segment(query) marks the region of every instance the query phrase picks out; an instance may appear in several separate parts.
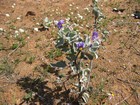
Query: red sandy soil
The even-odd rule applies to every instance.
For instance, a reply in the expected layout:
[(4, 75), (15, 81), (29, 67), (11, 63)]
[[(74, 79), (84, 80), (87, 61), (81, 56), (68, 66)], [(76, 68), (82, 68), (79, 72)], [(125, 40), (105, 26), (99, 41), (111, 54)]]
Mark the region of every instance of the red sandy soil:
[[(64, 60), (65, 56), (58, 57), (52, 60), (46, 57), (44, 54), (54, 48), (54, 42), (57, 35), (57, 31), (52, 33), (53, 27), (49, 30), (36, 32), (32, 29), (36, 27), (41, 28), (35, 23), (39, 23), (41, 24), (44, 18), (47, 17), (52, 20), (65, 19), (69, 13), (73, 12), (75, 16), (70, 17), (73, 19), (78, 12), (83, 15), (86, 21), (82, 21), (84, 25), (89, 24), (91, 28), (80, 29), (84, 31), (86, 30), (90, 33), (92, 33), (94, 17), (92, 14), (92, 0), (0, 0), (0, 28), (7, 30), (3, 33), (0, 33), (0, 42), (4, 46), (4, 50), (0, 50), (0, 64), (3, 64), (3, 59), (7, 60), (6, 70), (13, 70), (13, 73), (0, 75), (0, 105), (59, 105), (67, 101), (67, 92), (64, 92), (64, 88), (60, 89), (52, 82), (56, 80), (56, 73), (48, 73), (44, 74), (42, 70), (45, 65), (47, 66), (50, 62), (54, 62), (60, 60)], [(90, 97), (88, 105), (140, 105), (140, 39), (140, 23), (138, 26), (137, 22), (140, 22), (138, 19), (134, 19), (131, 15), (136, 9), (139, 10), (139, 3), (134, 0), (100, 0), (99, 5), (102, 11), (106, 18), (101, 25), (101, 29), (106, 29), (110, 32), (106, 42), (102, 44), (104, 48), (100, 48), (99, 53), (99, 59), (94, 60), (94, 68), (92, 74), (93, 78), (91, 82), (91, 86), (93, 87), (93, 92)], [(14, 50), (14, 51), (10, 49), (13, 43), (19, 43), (14, 37), (16, 29), (17, 30), (21, 28), (26, 30), (26, 34), (20, 34), (24, 37), (25, 45)], [(33, 99), (27, 104), (23, 99), (31, 88), (34, 92)], [(126, 10), (121, 13), (112, 12), (112, 8), (121, 8)], [(84, 8), (89, 7), (91, 12), (87, 15), (84, 14), (85, 12)], [(35, 59), (30, 65), (28, 62), (31, 56), (35, 57)], [(31, 14), (26, 14), (30, 11), (34, 12)], [(43, 78), (43, 81), (36, 79), (38, 78)], [(39, 71), (35, 71), (37, 67), (39, 67)], [(10, 16), (6, 18), (6, 14), (9, 14)], [(17, 21), (17, 17), (20, 17), (21, 19)], [(20, 60), (17, 64), (13, 62)], [(39, 87), (38, 88), (37, 92), (35, 87)], [(71, 8), (70, 4), (74, 5)], [(37, 81), (34, 84), (33, 81)]]

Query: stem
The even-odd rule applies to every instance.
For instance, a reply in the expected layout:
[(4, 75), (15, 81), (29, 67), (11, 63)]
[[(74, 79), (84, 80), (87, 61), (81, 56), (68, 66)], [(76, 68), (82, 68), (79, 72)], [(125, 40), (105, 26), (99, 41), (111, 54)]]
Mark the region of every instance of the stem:
[[(94, 15), (95, 17), (94, 20), (93, 28), (94, 26), (94, 31), (96, 31), (97, 27), (97, 20), (98, 16), (97, 18), (95, 14)], [(97, 5), (97, 4), (95, 0), (93, 0), (93, 8), (98, 6)]]
[[(79, 86), (79, 93), (81, 89), (80, 74), (80, 71), (79, 64), (77, 64), (77, 59), (81, 51), (80, 49), (77, 54), (74, 62), (75, 62), (75, 65), (78, 72), (78, 76)], [(78, 61), (78, 63), (79, 63), (79, 62)]]
[(77, 54), (74, 62), (77, 70), (77, 72), (79, 68), (77, 63), (77, 59), (81, 51), (80, 49)]

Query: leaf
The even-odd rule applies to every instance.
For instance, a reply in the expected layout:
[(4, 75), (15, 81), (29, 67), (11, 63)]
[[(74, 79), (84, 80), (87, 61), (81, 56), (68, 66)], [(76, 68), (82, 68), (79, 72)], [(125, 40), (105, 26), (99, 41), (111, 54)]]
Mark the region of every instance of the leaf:
[(64, 28), (63, 32), (66, 33), (70, 32), (70, 29), (68, 28)]
[(82, 96), (83, 101), (86, 103), (87, 103), (90, 96), (89, 95), (87, 92), (84, 92)]
[(80, 80), (81, 83), (84, 83), (88, 81), (87, 77), (83, 76)]
[(77, 72), (77, 68), (75, 66), (71, 66), (71, 68), (74, 74)]
[(45, 28), (49, 28), (52, 22), (52, 21), (49, 20), (47, 16), (43, 21), (43, 25)]
[(93, 55), (86, 52), (84, 52), (84, 53), (87, 59), (88, 58), (89, 60), (93, 60)]
[(64, 45), (65, 42), (63, 38), (59, 38), (56, 43), (56, 47), (60, 47)]
[(93, 10), (94, 16), (95, 14), (95, 18), (96, 20), (99, 16), (99, 11), (97, 7), (94, 7)]
[(77, 52), (77, 50), (76, 43), (73, 43), (72, 48), (73, 52)]
[(89, 49), (89, 51), (93, 53), (99, 48), (100, 44), (98, 41), (95, 41)]
[(84, 75), (88, 75), (89, 74), (91, 70), (89, 68), (85, 68), (87, 69), (84, 69)]
[(73, 42), (77, 41), (79, 37), (78, 36), (76, 31), (70, 31), (72, 32), (68, 32), (65, 38), (66, 38), (66, 39), (71, 46)]
[(106, 37), (109, 33), (109, 31), (105, 30), (102, 32)]
[(85, 37), (85, 46), (90, 46), (91, 42), (90, 44), (90, 36), (86, 35), (85, 34), (86, 39)]
[(97, 59), (98, 59), (98, 56), (96, 52), (93, 52), (94, 57)]
[(109, 33), (109, 31), (105, 30), (103, 31), (102, 32), (102, 41), (106, 41), (107, 39), (107, 37)]

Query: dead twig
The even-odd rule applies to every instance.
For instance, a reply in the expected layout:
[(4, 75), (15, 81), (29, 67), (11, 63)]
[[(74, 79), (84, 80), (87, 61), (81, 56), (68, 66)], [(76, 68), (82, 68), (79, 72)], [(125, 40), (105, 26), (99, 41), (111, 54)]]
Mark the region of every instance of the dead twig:
[(12, 84), (18, 82), (16, 81), (1, 81), (0, 79), (0, 82), (5, 83), (11, 83)]
[(9, 56), (13, 54), (21, 45), (21, 42), (17, 47), (17, 48), (11, 51), (7, 56), (9, 59)]
[(140, 55), (140, 51), (136, 49), (132, 44), (131, 46), (137, 53), (137, 55)]
[(123, 80), (119, 78), (116, 79), (118, 80), (125, 83), (134, 85), (140, 87), (140, 83), (135, 83), (137, 82), (133, 83), (135, 82), (131, 82), (124, 80)]

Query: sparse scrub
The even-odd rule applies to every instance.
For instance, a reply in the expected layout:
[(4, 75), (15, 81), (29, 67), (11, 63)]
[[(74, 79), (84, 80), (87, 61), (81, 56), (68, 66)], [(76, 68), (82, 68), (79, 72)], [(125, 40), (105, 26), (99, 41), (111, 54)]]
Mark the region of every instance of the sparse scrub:
[(4, 50), (4, 48), (3, 43), (0, 43), (0, 51), (3, 50)]
[(32, 64), (35, 60), (36, 57), (34, 56), (30, 56), (26, 58), (26, 62), (30, 64)]
[(55, 48), (57, 49), (52, 49), (48, 52), (49, 51), (45, 52), (45, 56), (51, 60), (58, 57), (62, 56), (62, 52), (61, 49)]
[(11, 63), (10, 62), (8, 59), (9, 58), (3, 58), (0, 62), (0, 74), (3, 74), (7, 76), (12, 74), (13, 72), (14, 74), (14, 65)]
[(18, 48), (19, 44), (18, 43), (14, 43), (11, 47), (12, 51), (13, 50), (17, 48)]
[[(5, 105), (39, 104), (44, 105), (63, 105), (61, 104), (70, 105), (110, 105), (139, 105), (139, 99), (138, 95), (139, 91), (139, 73), (140, 65), (139, 57), (140, 53), (139, 44), (139, 27), (140, 23), (138, 18), (136, 18), (135, 13), (140, 11), (138, 6), (140, 2), (139, 0), (125, 0), (127, 1), (119, 0), (33, 0), (35, 1), (23, 0), (14, 2), (10, 0), (1, 0), (0, 7), (1, 12), (0, 15), (0, 58), (0, 104)], [(101, 13), (105, 13), (105, 16)]]

